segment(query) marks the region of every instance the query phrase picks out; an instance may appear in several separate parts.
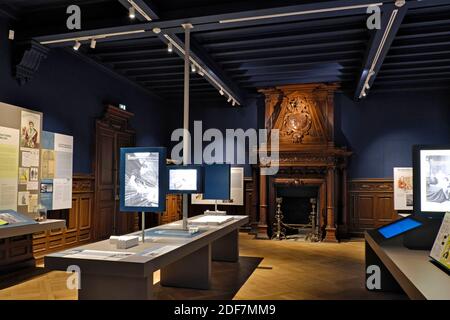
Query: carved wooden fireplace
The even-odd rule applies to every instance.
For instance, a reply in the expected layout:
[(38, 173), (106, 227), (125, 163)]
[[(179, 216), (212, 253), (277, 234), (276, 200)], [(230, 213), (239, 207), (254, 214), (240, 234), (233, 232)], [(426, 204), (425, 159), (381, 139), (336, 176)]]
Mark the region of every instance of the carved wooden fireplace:
[(258, 218), (254, 225), (256, 237), (266, 239), (271, 235), (276, 207), (277, 190), (280, 186), (296, 188), (307, 187), (313, 187), (317, 188), (319, 224), (324, 241), (336, 243), (338, 238), (346, 233), (347, 221), (346, 171), (347, 159), (351, 154), (346, 148), (336, 147), (334, 141), (334, 93), (338, 86), (334, 84), (308, 84), (306, 85), (292, 85), (261, 90), (265, 97), (265, 121), (267, 130), (279, 129), (280, 138), (279, 151), (279, 170), (276, 175), (268, 176), (260, 175), (262, 165), (254, 167), (254, 178), (259, 180), (259, 195)]

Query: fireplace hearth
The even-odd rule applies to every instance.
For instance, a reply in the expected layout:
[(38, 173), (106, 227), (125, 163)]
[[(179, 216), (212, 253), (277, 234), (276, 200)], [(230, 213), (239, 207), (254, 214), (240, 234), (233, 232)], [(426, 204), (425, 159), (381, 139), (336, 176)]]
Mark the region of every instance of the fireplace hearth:
[(283, 222), (301, 225), (309, 222), (308, 216), (311, 211), (310, 198), (317, 198), (317, 220), (323, 242), (338, 242), (338, 232), (345, 235), (347, 223), (346, 175), (347, 159), (351, 154), (345, 147), (336, 147), (334, 143), (334, 93), (338, 86), (334, 84), (309, 84), (307, 85), (293, 85), (261, 90), (266, 98), (265, 118), (267, 131), (278, 129), (280, 133), (279, 156), (279, 170), (276, 175), (270, 176), (255, 174), (259, 181), (259, 188), (254, 192), (259, 194), (258, 213), (259, 218), (255, 232), (257, 238), (267, 239), (273, 236), (273, 226), (276, 221), (277, 197), (284, 198), (280, 209), (283, 213)]

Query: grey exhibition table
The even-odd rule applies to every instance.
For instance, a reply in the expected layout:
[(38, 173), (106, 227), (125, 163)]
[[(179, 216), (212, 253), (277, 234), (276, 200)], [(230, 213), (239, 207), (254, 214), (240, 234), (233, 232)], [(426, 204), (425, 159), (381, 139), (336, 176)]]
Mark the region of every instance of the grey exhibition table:
[[(77, 293), (80, 300), (99, 299), (153, 299), (153, 272), (161, 270), (161, 285), (179, 287), (201, 289), (209, 289), (211, 278), (211, 260), (237, 262), (239, 257), (238, 229), (248, 223), (248, 216), (230, 216), (234, 219), (219, 226), (200, 226), (201, 230), (198, 234), (188, 237), (162, 235), (154, 233), (181, 229), (181, 221), (147, 229), (145, 243), (140, 242), (138, 246), (127, 249), (118, 249), (108, 240), (101, 241), (45, 256), (44, 260), (46, 269), (66, 271), (70, 266), (77, 266), (80, 271), (80, 288)], [(86, 254), (111, 254), (108, 258), (90, 257)], [(141, 231), (129, 235), (141, 236)]]
[(44, 221), (32, 224), (21, 224), (17, 226), (13, 224), (0, 227), (0, 239), (8, 238), (40, 232), (53, 229), (63, 228), (67, 225), (65, 220), (48, 219)]
[(432, 263), (429, 255), (431, 251), (425, 250), (411, 250), (403, 246), (403, 238), (400, 236), (388, 241), (381, 241), (374, 230), (365, 233), (366, 247), (366, 266), (371, 265), (376, 265), (380, 266), (381, 272), (381, 291), (394, 291), (398, 286), (407, 294), (410, 299), (419, 300), (450, 300), (450, 275)]

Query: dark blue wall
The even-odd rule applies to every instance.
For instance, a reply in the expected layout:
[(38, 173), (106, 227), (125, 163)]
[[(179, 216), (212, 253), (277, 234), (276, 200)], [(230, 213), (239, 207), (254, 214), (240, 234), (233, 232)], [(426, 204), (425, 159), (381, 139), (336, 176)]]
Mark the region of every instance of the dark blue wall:
[(387, 178), (393, 176), (393, 167), (406, 166), (412, 166), (412, 146), (416, 144), (450, 144), (450, 91), (411, 91), (409, 92), (391, 92), (381, 93), (371, 92), (367, 99), (360, 102), (356, 102), (342, 94), (337, 94), (335, 98), (336, 117), (337, 123), (336, 138), (338, 144), (347, 145), (354, 153), (351, 159), (349, 174), (351, 178)]
[(73, 53), (62, 50), (51, 50), (49, 56), (41, 65), (33, 80), (21, 88), (11, 76), (11, 42), (7, 40), (7, 27), (6, 22), (0, 20), (0, 101), (11, 104), (44, 112), (44, 130), (66, 134), (74, 136), (74, 172), (81, 173), (88, 173), (92, 172), (91, 168), (95, 119), (103, 113), (105, 103), (122, 104), (127, 105), (128, 110), (136, 114), (131, 125), (136, 129), (138, 146), (164, 146), (168, 140), (167, 117), (168, 117), (164, 103), (156, 97), (124, 80), (119, 79), (89, 63), (82, 60)]
[[(243, 102), (243, 106), (239, 106), (234, 107), (222, 97), (218, 95), (218, 99), (199, 101), (193, 100), (190, 104), (190, 120), (191, 126), (190, 131), (193, 135), (193, 125), (194, 121), (203, 121), (203, 133), (208, 129), (213, 128), (218, 129), (222, 132), (224, 139), (226, 134), (226, 129), (242, 129), (245, 131), (250, 128), (258, 128), (259, 124), (260, 114), (259, 110), (264, 110), (264, 99), (258, 98), (249, 98)], [(173, 128), (179, 128), (183, 126), (182, 117), (174, 117), (170, 125)], [(245, 165), (245, 176), (251, 176), (251, 166)], [(182, 106), (178, 105), (174, 112), (182, 113)], [(206, 142), (202, 145), (205, 147), (210, 142)], [(225, 154), (225, 145), (224, 147), (224, 156)]]

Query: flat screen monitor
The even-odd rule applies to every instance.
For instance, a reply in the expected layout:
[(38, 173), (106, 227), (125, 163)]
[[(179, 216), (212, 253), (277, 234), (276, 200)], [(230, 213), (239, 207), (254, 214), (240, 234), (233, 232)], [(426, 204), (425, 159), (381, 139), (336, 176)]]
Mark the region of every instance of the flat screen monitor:
[(202, 170), (201, 166), (167, 166), (168, 174), (168, 189), (169, 193), (202, 193)]
[(441, 218), (445, 212), (450, 212), (450, 146), (422, 146), (413, 146), (413, 196), (414, 210), (415, 214), (425, 214)]
[(411, 218), (404, 218), (388, 225), (382, 227), (378, 229), (378, 231), (385, 239), (389, 239), (392, 238), (419, 227), (423, 224), (422, 223)]
[(120, 173), (120, 210), (123, 212), (162, 212), (165, 210), (166, 172), (166, 148), (121, 148)]
[(231, 164), (212, 164), (210, 165), (205, 165), (204, 170), (204, 188), (203, 199), (218, 200), (229, 200), (230, 198), (231, 169)]

